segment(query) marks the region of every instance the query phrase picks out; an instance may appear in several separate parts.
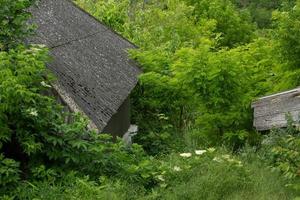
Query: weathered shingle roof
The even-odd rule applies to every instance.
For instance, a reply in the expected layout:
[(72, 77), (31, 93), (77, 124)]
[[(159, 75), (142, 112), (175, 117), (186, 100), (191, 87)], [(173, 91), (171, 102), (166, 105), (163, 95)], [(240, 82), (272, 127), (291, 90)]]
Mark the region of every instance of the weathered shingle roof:
[(254, 119), (253, 124), (256, 129), (260, 131), (271, 130), (269, 129), (276, 128), (287, 127), (287, 120), (286, 115), (289, 114), (292, 118), (294, 120), (298, 121), (300, 112), (300, 87), (295, 89), (263, 97), (259, 99), (252, 103), (252, 108), (254, 108)]
[(72, 2), (68, 0), (40, 0), (38, 7), (32, 8), (33, 17), (32, 22), (38, 25), (37, 34), (31, 41), (33, 43), (46, 44), (50, 49), (50, 54), (53, 59), (48, 65), (49, 69), (57, 76), (59, 84), (63, 87), (91, 120), (95, 123), (99, 130), (102, 130), (124, 101), (135, 86), (137, 82), (138, 75), (140, 71), (133, 61), (129, 60), (127, 53), (127, 49), (134, 48), (132, 44), (123, 38), (79, 8)]

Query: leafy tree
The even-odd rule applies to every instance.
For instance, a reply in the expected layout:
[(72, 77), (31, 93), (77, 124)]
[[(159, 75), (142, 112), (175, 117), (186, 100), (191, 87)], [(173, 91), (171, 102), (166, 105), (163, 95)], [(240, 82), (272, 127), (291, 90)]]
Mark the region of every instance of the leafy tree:
[(271, 28), (272, 24), (272, 12), (276, 10), (287, 10), (293, 7), (295, 3), (295, 0), (234, 0), (233, 2), (240, 8), (249, 10), (253, 21), (258, 25), (258, 27), (263, 29), (267, 28)]
[[(269, 78), (265, 73), (261, 73), (266, 66), (250, 68), (261, 61), (270, 59), (256, 58), (255, 51), (259, 42), (252, 44), (253, 54), (247, 53), (247, 46), (230, 51), (223, 49), (219, 50), (221, 46), (232, 47), (244, 43), (248, 43), (254, 38), (253, 32), (254, 28), (247, 13), (240, 11), (229, 1), (191, 1), (187, 0), (165, 1), (158, 1), (154, 0), (145, 2), (141, 1), (133, 1), (122, 8), (122, 15), (130, 10), (134, 12), (124, 17), (122, 34), (138, 45), (140, 49), (131, 51), (131, 56), (140, 63), (144, 71), (140, 78), (140, 82), (133, 95), (133, 119), (140, 127), (140, 133), (136, 139), (149, 153), (157, 153), (170, 148), (170, 144), (174, 142), (174, 138), (179, 138), (183, 134), (176, 134), (193, 125), (195, 120), (199, 122), (198, 126), (216, 133), (230, 131), (236, 128), (251, 130), (250, 106), (251, 98), (266, 91), (267, 86), (260, 81)], [(114, 15), (118, 17), (117, 13), (109, 12), (115, 8), (110, 2), (96, 1), (106, 6), (88, 8), (93, 2), (86, 4), (79, 0), (79, 3), (109, 25), (118, 27), (120, 23), (112, 24), (106, 21), (106, 16)], [(261, 83), (261, 88), (250, 92), (255, 82)], [(247, 65), (240, 57), (251, 62), (251, 67), (246, 67)], [(261, 50), (269, 53), (269, 46), (265, 45)], [(218, 126), (217, 131), (211, 131), (212, 126)], [(103, 16), (97, 16), (100, 11)], [(271, 72), (269, 67), (266, 72)], [(239, 66), (242, 62), (244, 66)], [(189, 66), (191, 70), (189, 75)]]
[(297, 0), (297, 4), (287, 12), (288, 11), (279, 11), (275, 12), (273, 17), (276, 28), (274, 32), (275, 38), (278, 42), (278, 50), (280, 58), (282, 65), (279, 71), (281, 75), (281, 79), (286, 81), (281, 81), (281, 88), (285, 89), (295, 87), (299, 85), (300, 81), (299, 71), (300, 61), (300, 2)]
[(0, 50), (5, 50), (16, 45), (26, 38), (30, 34), (32, 33), (34, 26), (26, 24), (31, 15), (27, 8), (34, 4), (35, 0), (1, 0), (0, 3)]
[(277, 31), (277, 35), (280, 43), (281, 51), (283, 58), (284, 59), (290, 63), (292, 68), (297, 68), (300, 64), (300, 40), (299, 42), (300, 34), (300, 28), (299, 30), (300, 24), (300, 2), (298, 1), (297, 5), (296, 5), (288, 12), (278, 12), (274, 14), (274, 19), (276, 24), (278, 28)]
[(225, 0), (227, 1), (221, 0), (185, 0), (188, 4), (194, 6), (194, 14), (198, 23), (202, 19), (212, 19), (216, 21), (216, 28), (215, 32), (220, 34), (220, 40), (219, 42), (221, 46), (225, 46), (232, 47), (237, 45), (246, 43), (250, 42), (254, 35), (254, 28), (255, 28), (251, 22), (249, 14), (246, 12), (237, 10), (230, 0)]
[(114, 29), (114, 30), (118, 32), (123, 33), (125, 28), (124, 25), (128, 20), (128, 11), (130, 4), (131, 0), (121, 0), (123, 1), (115, 0), (100, 1), (98, 0), (76, 0), (76, 3), (88, 10), (96, 17), (100, 19), (103, 22)]
[[(79, 4), (87, 9), (95, 16), (138, 45), (139, 49), (130, 52), (131, 57), (139, 62), (144, 70), (139, 83), (133, 94), (133, 118), (140, 128), (140, 132), (136, 139), (149, 154), (155, 155), (180, 149), (190, 153), (173, 154), (168, 161), (161, 157), (157, 159), (147, 156), (140, 146), (135, 144), (130, 149), (119, 140), (87, 129), (87, 120), (76, 114), (65, 113), (52, 96), (51, 73), (46, 70), (45, 63), (49, 60), (47, 48), (39, 45), (23, 45), (22, 40), (30, 34), (32, 26), (28, 26), (25, 22), (30, 15), (26, 10), (33, 1), (25, 0), (17, 0), (12, 3), (0, 0), (1, 6), (6, 4), (1, 20), (6, 13), (11, 13), (11, 23), (1, 26), (0, 81), (0, 196), (4, 194), (20, 199), (45, 198), (116, 198), (131, 199), (143, 194), (152, 199), (167, 197), (172, 198), (192, 197), (199, 193), (199, 186), (186, 191), (186, 180), (198, 184), (210, 185), (202, 197), (248, 197), (249, 191), (264, 190), (257, 195), (263, 199), (270, 195), (288, 198), (293, 194), (280, 196), (287, 189), (280, 184), (269, 187), (271, 173), (262, 177), (265, 172), (258, 161), (249, 159), (253, 154), (245, 153), (240, 156), (232, 156), (220, 149), (210, 148), (194, 150), (205, 145), (221, 144), (225, 143), (230, 145), (230, 149), (238, 149), (247, 141), (255, 140), (257, 135), (252, 129), (252, 115), (250, 105), (253, 99), (280, 88), (281, 79), (293, 74), (292, 84), (298, 83), (297, 43), (298, 23), (297, 6), (291, 11), (290, 1), (284, 1), (275, 17), (277, 21), (277, 29), (273, 31), (262, 30), (259, 39), (255, 39), (254, 28), (246, 11), (237, 9), (231, 1), (183, 0), (76, 0)], [(277, 139), (276, 149), (265, 155), (271, 163), (288, 177), (298, 177), (298, 164), (299, 139), (297, 129), (292, 131), (298, 135)], [(251, 2), (241, 0), (242, 6), (262, 9), (262, 15), (270, 13), (277, 4), (268, 0)], [(184, 143), (184, 139), (191, 135), (197, 140), (192, 149)], [(233, 183), (227, 188), (234, 191), (238, 188), (246, 188), (242, 193), (232, 194), (224, 191), (224, 185), (228, 187), (228, 182)], [(227, 179), (215, 187), (218, 177), (215, 173), (223, 174), (227, 169)], [(277, 31), (277, 38), (271, 38), (269, 34)], [(263, 173), (252, 174), (259, 168)], [(287, 49), (291, 44), (295, 45), (294, 49)], [(264, 17), (254, 20), (264, 22)], [(13, 23), (14, 19), (20, 19), (17, 24)], [(250, 166), (247, 160), (251, 160), (254, 164)], [(202, 176), (206, 171), (211, 171), (206, 176)], [(70, 119), (71, 123), (66, 123), (66, 118)], [(45, 195), (50, 189), (51, 195)], [(282, 53), (278, 56), (279, 48)]]
[[(177, 51), (177, 59), (172, 68), (176, 78), (188, 88), (192, 90), (194, 94), (201, 104), (197, 107), (198, 113), (196, 123), (201, 133), (210, 139), (209, 141), (214, 142), (221, 141), (217, 138), (230, 139), (227, 137), (235, 135), (231, 133), (240, 130), (246, 130), (251, 131), (252, 127), (252, 122), (250, 105), (253, 98), (264, 93), (270, 89), (270, 85), (264, 83), (266, 77), (270, 82), (272, 69), (269, 65), (272, 61), (272, 55), (268, 46), (262, 47), (267, 42), (263, 40), (258, 40), (254, 43), (229, 50), (224, 49), (217, 52), (211, 51), (210, 46), (202, 46), (198, 49), (192, 49), (188, 48)], [(238, 133), (245, 135), (243, 131)]]
[[(170, 66), (174, 58), (174, 52), (183, 47), (196, 47), (202, 44), (203, 41), (210, 42), (214, 41), (205, 38), (214, 37), (212, 31), (215, 26), (215, 22), (211, 20), (204, 21), (195, 26), (192, 13), (192, 9), (181, 1), (170, 1), (166, 2), (152, 1), (145, 5), (141, 4), (137, 4), (135, 9), (136, 11), (131, 19), (124, 25), (126, 28), (123, 34), (140, 46), (140, 49), (131, 52), (131, 56), (139, 62), (144, 70), (144, 74), (140, 76), (140, 81), (138, 86), (133, 94), (133, 103), (134, 107), (133, 114), (133, 120), (140, 125), (140, 134), (136, 137), (136, 141), (141, 143), (148, 152), (152, 154), (164, 151), (172, 146), (180, 146), (172, 144), (175, 138), (176, 132), (181, 131), (186, 127), (191, 117), (191, 104), (186, 102), (193, 97), (187, 91), (183, 90), (181, 84), (171, 77)], [(179, 133), (177, 138), (182, 137)]]

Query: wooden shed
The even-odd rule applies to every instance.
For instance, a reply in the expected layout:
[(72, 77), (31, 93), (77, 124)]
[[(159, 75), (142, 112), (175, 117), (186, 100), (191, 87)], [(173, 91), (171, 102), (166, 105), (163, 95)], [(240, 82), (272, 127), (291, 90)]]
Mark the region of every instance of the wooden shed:
[(38, 26), (35, 36), (27, 41), (31, 43), (46, 45), (50, 51), (50, 55), (52, 59), (47, 65), (57, 78), (57, 82), (54, 87), (64, 104), (68, 106), (70, 110), (83, 113), (91, 120), (91, 126), (102, 132), (109, 133), (116, 135), (123, 135), (129, 130), (130, 124), (130, 106), (129, 95), (137, 83), (139, 75), (141, 71), (133, 61), (128, 58), (127, 50), (135, 47), (134, 45), (78, 7), (70, 0), (40, 0), (37, 5), (31, 9), (33, 16), (31, 22)]
[(281, 128), (287, 126), (287, 121), (286, 116), (289, 115), (296, 121), (298, 120), (300, 112), (300, 87), (295, 89), (263, 97), (252, 103), (252, 107), (254, 110), (254, 120), (253, 125), (258, 131), (262, 131), (269, 130), (273, 128)]

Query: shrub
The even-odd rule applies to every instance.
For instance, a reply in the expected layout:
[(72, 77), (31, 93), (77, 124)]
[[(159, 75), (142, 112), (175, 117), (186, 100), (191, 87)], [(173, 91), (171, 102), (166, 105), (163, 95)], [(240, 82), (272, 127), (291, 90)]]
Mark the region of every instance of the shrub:
[(279, 44), (279, 48), (281, 55), (281, 60), (285, 63), (285, 67), (283, 67), (283, 71), (290, 72), (289, 76), (293, 79), (289, 82), (293, 84), (292, 86), (297, 86), (299, 83), (299, 76), (298, 78), (299, 71), (300, 59), (299, 55), (300, 51), (300, 42), (299, 44), (300, 33), (299, 29), (300, 25), (300, 1), (297, 1), (295, 6), (287, 11), (280, 11), (274, 12), (273, 18), (274, 24), (276, 27), (276, 31), (274, 34), (278, 40)]
[[(273, 63), (270, 48), (265, 40), (257, 40), (253, 43), (228, 50), (224, 49), (217, 52), (211, 50), (211, 45), (203, 45), (197, 49), (185, 48), (177, 51), (176, 57), (173, 63), (172, 68), (175, 79), (183, 85), (183, 91), (189, 91), (198, 102), (195, 107), (196, 111), (194, 127), (199, 133), (198, 135), (210, 142), (210, 144), (222, 143), (224, 140), (219, 138), (225, 139), (234, 146), (238, 147), (251, 137), (255, 135), (252, 130), (252, 119), (251, 115), (252, 111), (250, 107), (253, 98), (264, 93), (270, 89), (271, 75), (272, 69), (268, 63)], [(270, 82), (265, 83), (266, 78)]]
[(27, 37), (32, 33), (34, 26), (27, 24), (27, 20), (29, 19), (31, 15), (28, 9), (31, 5), (33, 5), (36, 0), (16, 0), (12, 1), (8, 0), (1, 0), (0, 5), (1, 9), (0, 10), (0, 50), (6, 50), (17, 45), (23, 41)]
[(224, 46), (233, 47), (240, 44), (244, 44), (249, 42), (255, 37), (254, 32), (255, 28), (251, 21), (249, 13), (242, 10), (238, 10), (231, 1), (227, 0), (226, 1), (222, 0), (185, 0), (188, 4), (194, 6), (193, 13), (198, 21), (200, 21), (204, 18), (205, 19), (212, 19), (216, 21), (216, 27), (215, 32), (220, 34), (219, 46)]
[[(1, 188), (7, 186), (8, 185), (14, 185), (18, 182), (20, 178), (19, 163), (12, 159), (9, 159), (5, 158), (1, 153), (0, 156), (0, 184)], [(1, 189), (0, 188), (0, 193), (1, 191)]]
[[(288, 119), (289, 124), (287, 129), (276, 129), (272, 130), (270, 135), (266, 136), (262, 144), (262, 153), (263, 157), (273, 170), (281, 172), (284, 176), (284, 177), (290, 181), (290, 185), (289, 186), (297, 191), (300, 196), (300, 133), (297, 124), (299, 122), (294, 122), (290, 119)], [(293, 126), (296, 124), (296, 127)]]
[(44, 180), (25, 181), (16, 188), (15, 192), (7, 196), (14, 196), (19, 199), (31, 199), (35, 198), (46, 199), (147, 199), (180, 199), (184, 198), (193, 199), (291, 199), (295, 194), (291, 192), (283, 185), (287, 183), (275, 172), (271, 172), (255, 155), (248, 153), (246, 157), (239, 155), (233, 155), (222, 149), (209, 148), (195, 151), (187, 151), (184, 153), (176, 153), (163, 157), (158, 160), (154, 159), (147, 160), (140, 165), (138, 170), (143, 171), (142, 176), (147, 177), (153, 176), (159, 185), (148, 187), (144, 187), (138, 182), (128, 182), (129, 176), (119, 179), (102, 176), (97, 179), (91, 178), (75, 173), (64, 173), (64, 176), (59, 181), (51, 182)]
[[(53, 182), (63, 176), (63, 173), (73, 170), (96, 177), (102, 175), (114, 176), (121, 178), (130, 176), (129, 180), (133, 182), (139, 182), (146, 185), (156, 184), (152, 175), (144, 179), (141, 170), (131, 170), (139, 167), (140, 163), (147, 158), (141, 148), (137, 144), (128, 149), (120, 140), (114, 141), (110, 135), (96, 133), (87, 129), (87, 120), (76, 114), (65, 113), (52, 96), (47, 95), (51, 89), (48, 76), (49, 74), (45, 67), (45, 62), (48, 58), (46, 49), (39, 46), (30, 46), (32, 47), (19, 46), (18, 48), (0, 52), (0, 125), (1, 135), (0, 139), (1, 157), (1, 168), (3, 176), (0, 183), (3, 187), (2, 193), (10, 187), (10, 183), (16, 182), (18, 178), (27, 179), (45, 180)], [(65, 117), (70, 115), (74, 119), (68, 124), (65, 123)]]
[(125, 28), (124, 29), (124, 25), (128, 19), (127, 10), (130, 4), (129, 0), (118, 1), (114, 0), (103, 1), (85, 0), (76, 0), (76, 3), (93, 13), (93, 15), (109, 26), (111, 27), (116, 31), (123, 33)]

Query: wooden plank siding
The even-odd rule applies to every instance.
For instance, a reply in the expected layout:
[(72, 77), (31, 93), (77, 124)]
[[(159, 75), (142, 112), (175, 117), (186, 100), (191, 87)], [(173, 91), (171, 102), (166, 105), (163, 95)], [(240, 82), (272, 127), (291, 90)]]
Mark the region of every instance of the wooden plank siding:
[(291, 90), (260, 98), (256, 101), (252, 103), (252, 107), (254, 110), (254, 118), (253, 125), (258, 131), (262, 131), (269, 130), (273, 128), (281, 128), (287, 126), (286, 114), (290, 114), (294, 120), (298, 120), (300, 111), (300, 87), (295, 89)]

